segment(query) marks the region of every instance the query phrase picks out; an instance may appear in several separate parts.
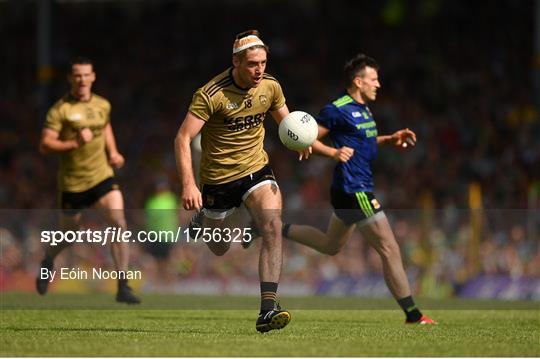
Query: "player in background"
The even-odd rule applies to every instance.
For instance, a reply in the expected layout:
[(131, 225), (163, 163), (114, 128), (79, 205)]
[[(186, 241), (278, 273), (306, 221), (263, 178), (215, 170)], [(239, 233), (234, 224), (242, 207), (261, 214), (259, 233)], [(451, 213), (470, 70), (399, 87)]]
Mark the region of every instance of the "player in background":
[[(42, 133), (39, 148), (43, 154), (60, 154), (59, 183), (59, 197), (61, 208), (60, 223), (62, 230), (79, 230), (81, 223), (81, 209), (88, 207), (93, 207), (103, 214), (108, 226), (127, 228), (124, 212), (123, 196), (114, 178), (113, 168), (121, 168), (124, 163), (124, 158), (118, 151), (110, 120), (111, 105), (106, 99), (91, 92), (96, 77), (91, 59), (79, 57), (71, 61), (67, 78), (71, 87), (69, 93), (56, 102), (48, 112)], [(128, 271), (129, 248), (127, 243), (113, 242), (111, 248), (116, 271)], [(118, 279), (118, 286), (116, 301), (131, 304), (141, 303), (127, 283), (127, 279)], [(54, 258), (68, 245), (64, 242), (56, 246), (48, 246), (45, 257), (41, 263), (42, 268), (53, 269)], [(38, 293), (44, 295), (47, 291), (49, 281), (38, 276), (36, 283)]]
[(390, 291), (406, 315), (406, 323), (434, 324), (434, 322), (417, 308), (412, 297), (408, 280), (402, 262), (399, 246), (380, 204), (373, 194), (374, 187), (371, 163), (375, 158), (379, 145), (390, 145), (400, 149), (415, 145), (416, 139), (415, 133), (407, 128), (398, 131), (390, 135), (378, 135), (374, 118), (368, 106), (368, 102), (375, 101), (380, 84), (378, 76), (379, 65), (371, 58), (360, 53), (346, 63), (345, 72), (347, 83), (346, 91), (322, 109), (317, 118), (319, 126), (319, 138), (329, 135), (335, 147), (330, 147), (317, 140), (313, 146), (314, 153), (333, 158), (339, 162), (335, 167), (331, 189), (331, 201), (334, 211), (325, 234), (312, 226), (292, 224), (284, 224), (282, 231), (283, 236), (311, 247), (323, 253), (331, 255), (337, 254), (349, 238), (354, 229), (358, 228), (362, 235), (377, 252), (382, 260), (385, 281)]
[[(259, 259), (259, 270), (261, 299), (259, 316), (256, 322), (257, 331), (264, 332), (285, 327), (290, 322), (291, 316), (289, 312), (280, 308), (276, 301), (276, 297), (282, 264), (281, 210), (282, 206), (281, 194), (273, 173), (268, 165), (269, 159), (263, 147), (265, 133), (263, 122), (268, 111), (278, 123), (289, 113), (279, 81), (266, 73), (268, 48), (260, 38), (258, 31), (251, 30), (237, 35), (232, 52), (232, 66), (215, 77), (194, 93), (189, 109), (175, 139), (175, 155), (181, 184), (182, 200), (185, 209), (199, 211), (194, 217), (190, 225), (192, 231), (203, 228), (224, 228), (227, 217), (243, 202), (257, 225), (261, 229), (262, 243)], [(200, 190), (196, 184), (193, 172), (190, 142), (201, 132)], [(213, 253), (220, 256), (226, 253), (230, 246), (230, 242), (210, 240), (207, 244)], [(299, 155), (303, 158), (308, 158), (310, 148)]]

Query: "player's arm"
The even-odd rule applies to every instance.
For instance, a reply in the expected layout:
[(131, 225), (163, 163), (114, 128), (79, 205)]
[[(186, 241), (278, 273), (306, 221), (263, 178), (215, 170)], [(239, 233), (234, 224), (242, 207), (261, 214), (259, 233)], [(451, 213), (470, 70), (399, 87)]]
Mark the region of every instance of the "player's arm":
[(192, 156), (190, 144), (193, 139), (201, 130), (206, 122), (192, 113), (188, 112), (175, 138), (175, 153), (177, 169), (180, 178), (183, 207), (187, 210), (198, 209), (202, 208), (202, 196), (196, 184), (192, 164)]
[(124, 164), (125, 161), (123, 156), (118, 151), (113, 131), (113, 130), (111, 125), (109, 121), (105, 127), (105, 140), (106, 148), (110, 165), (116, 168), (121, 168)]
[(39, 147), (40, 152), (44, 154), (59, 153), (69, 151), (76, 149), (80, 147), (86, 143), (92, 140), (93, 136), (91, 130), (87, 128), (81, 130), (78, 135), (76, 139), (68, 140), (61, 140), (58, 131), (48, 128), (44, 128), (42, 131)]
[[(278, 126), (281, 122), (289, 113), (288, 107), (284, 104), (282, 107), (277, 110), (271, 111), (270, 112), (272, 116), (274, 119), (278, 124)], [(302, 151), (298, 151), (299, 155), (299, 160), (301, 161), (304, 159), (308, 159), (310, 154), (312, 153), (312, 146), (311, 146), (306, 149)]]
[(329, 133), (329, 129), (323, 126), (318, 125), (318, 134), (317, 139), (312, 146), (313, 148), (313, 152), (316, 154), (328, 157), (340, 162), (347, 162), (351, 158), (354, 153), (354, 149), (345, 146), (338, 149), (327, 145), (318, 139), (321, 139)]
[(279, 125), (284, 118), (289, 114), (289, 110), (287, 106), (288, 105), (283, 105), (282, 107), (276, 110), (270, 112), (272, 116), (277, 123)]
[(377, 136), (377, 145), (393, 145), (399, 148), (405, 148), (410, 145), (410, 146), (414, 146), (416, 142), (416, 134), (411, 130), (407, 128), (397, 131), (391, 135)]

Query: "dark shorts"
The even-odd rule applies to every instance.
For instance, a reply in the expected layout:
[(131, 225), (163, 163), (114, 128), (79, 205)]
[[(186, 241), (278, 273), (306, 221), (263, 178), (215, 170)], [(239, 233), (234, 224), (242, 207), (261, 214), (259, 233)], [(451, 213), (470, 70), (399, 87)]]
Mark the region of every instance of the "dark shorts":
[(203, 207), (207, 216), (216, 219), (222, 219), (229, 215), (235, 207), (239, 207), (244, 200), (248, 197), (251, 192), (260, 186), (267, 184), (273, 184), (277, 186), (277, 182), (273, 173), (269, 166), (265, 166), (260, 170), (237, 180), (222, 184), (215, 185), (209, 184), (204, 184), (202, 188)]
[(334, 209), (336, 216), (348, 225), (363, 221), (373, 216), (377, 213), (382, 212), (382, 207), (378, 201), (377, 201), (372, 192), (366, 192), (348, 193), (343, 191), (343, 190), (332, 187), (331, 190), (331, 203)]
[(88, 190), (81, 192), (61, 192), (60, 197), (60, 203), (64, 214), (72, 216), (77, 214), (83, 209), (91, 206), (107, 193), (113, 190), (119, 189), (119, 186), (113, 177), (109, 177)]

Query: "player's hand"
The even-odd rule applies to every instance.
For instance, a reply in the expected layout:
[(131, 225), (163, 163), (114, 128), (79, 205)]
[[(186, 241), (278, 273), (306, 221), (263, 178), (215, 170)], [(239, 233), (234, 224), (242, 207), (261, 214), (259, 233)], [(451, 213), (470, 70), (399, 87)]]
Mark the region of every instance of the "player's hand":
[(307, 160), (312, 152), (312, 146), (309, 146), (309, 147), (302, 151), (298, 151), (299, 155), (299, 161), (301, 161), (305, 159)]
[(117, 152), (109, 155), (109, 164), (115, 168), (118, 169), (122, 167), (124, 165), (125, 161), (124, 156)]
[(77, 141), (79, 144), (79, 146), (81, 146), (89, 142), (93, 139), (93, 135), (92, 131), (88, 128), (84, 128), (80, 130), (78, 134)]
[(346, 162), (352, 157), (354, 153), (354, 149), (345, 146), (336, 150), (336, 152), (334, 156), (333, 155), (333, 159), (339, 162)]
[(406, 148), (409, 146), (414, 146), (416, 142), (416, 134), (411, 130), (407, 128), (398, 131), (391, 135), (391, 142), (397, 147), (401, 149)]
[(200, 190), (194, 185), (190, 185), (192, 186), (187, 186), (183, 188), (182, 195), (182, 201), (184, 209), (189, 210), (200, 210), (202, 207), (202, 196)]

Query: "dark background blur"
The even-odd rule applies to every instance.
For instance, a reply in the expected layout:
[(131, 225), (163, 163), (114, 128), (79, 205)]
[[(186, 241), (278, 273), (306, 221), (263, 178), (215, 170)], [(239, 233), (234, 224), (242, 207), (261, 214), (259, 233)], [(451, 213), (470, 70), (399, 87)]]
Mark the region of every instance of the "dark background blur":
[[(50, 51), (38, 52), (38, 16), (39, 1), (0, 1), (0, 37), (2, 41), (0, 116), (1, 120), (0, 154), (0, 206), (4, 208), (54, 208), (56, 204), (56, 162), (38, 154), (36, 149), (46, 110), (67, 91), (66, 64), (73, 55), (84, 54), (94, 59), (97, 76), (94, 91), (109, 99), (113, 106), (112, 122), (120, 148), (127, 160), (127, 166), (118, 173), (130, 208), (141, 208), (145, 186), (158, 173), (167, 175), (177, 184), (173, 153), (173, 140), (195, 90), (230, 64), (232, 42), (236, 33), (252, 28), (259, 29), (272, 50), (267, 71), (280, 80), (291, 110), (301, 109), (315, 114), (342, 90), (342, 70), (345, 60), (359, 52), (365, 52), (380, 62), (382, 87), (377, 102), (371, 105), (381, 135), (407, 126), (418, 133), (419, 144), (413, 151), (403, 155), (383, 148), (375, 165), (376, 190), (386, 208), (418, 208), (419, 194), (426, 190), (433, 192), (437, 209), (449, 204), (467, 208), (467, 187), (471, 181), (479, 181), (483, 191), (484, 206), (488, 208), (527, 208), (527, 192), (539, 177), (540, 161), (540, 124), (533, 83), (534, 65), (534, 1), (528, 1), (365, 1), (51, 1)], [(268, 150), (285, 195), (305, 191), (303, 201), (326, 203), (332, 164), (320, 159), (299, 166), (294, 154), (284, 150), (277, 140), (275, 123), (268, 121)], [(325, 176), (319, 176), (321, 165), (327, 171)]]
[[(379, 61), (382, 87), (376, 102), (370, 106), (382, 135), (408, 126), (418, 134), (418, 146), (403, 154), (390, 149), (381, 149), (374, 168), (376, 195), (386, 209), (418, 209), (428, 207), (443, 211), (469, 208), (469, 188), (479, 183), (483, 208), (495, 210), (523, 209), (528, 222), (498, 221), (482, 239), (494, 262), (483, 266), (484, 273), (510, 273), (519, 264), (522, 273), (540, 276), (539, 265), (524, 270), (540, 256), (538, 245), (538, 201), (540, 170), (540, 120), (539, 116), (540, 50), (540, 1), (524, 0), (472, 1), (430, 0), (341, 1), (337, 0), (131, 1), (37, 1), (12, 0), (0, 2), (0, 204), (3, 209), (56, 208), (56, 160), (36, 152), (46, 110), (67, 91), (66, 64), (76, 54), (93, 58), (97, 75), (94, 91), (112, 101), (112, 122), (120, 151), (126, 156), (126, 166), (117, 173), (129, 209), (142, 208), (156, 179), (168, 178), (175, 193), (179, 191), (174, 158), (173, 141), (195, 90), (230, 65), (234, 35), (256, 27), (271, 50), (267, 71), (281, 82), (289, 108), (317, 114), (324, 104), (334, 99), (342, 89), (342, 71), (345, 60), (362, 51)], [(266, 147), (283, 194), (285, 209), (321, 209), (324, 224), (330, 209), (328, 192), (334, 162), (317, 157), (298, 164), (295, 153), (286, 150), (278, 141), (276, 124), (268, 119)], [(440, 232), (445, 248), (451, 248), (461, 234), (467, 244), (468, 222), (463, 221)], [(398, 239), (411, 237), (412, 222), (398, 222), (396, 228)], [(464, 253), (454, 249), (456, 271), (462, 264)], [(351, 270), (345, 254), (341, 259), (343, 271)], [(499, 212), (498, 217), (509, 218), (505, 213), (521, 218), (518, 212)], [(415, 264), (414, 255), (408, 256), (405, 248), (406, 263)], [(408, 245), (419, 245), (414, 238)]]

